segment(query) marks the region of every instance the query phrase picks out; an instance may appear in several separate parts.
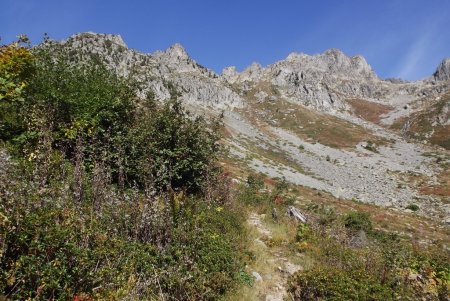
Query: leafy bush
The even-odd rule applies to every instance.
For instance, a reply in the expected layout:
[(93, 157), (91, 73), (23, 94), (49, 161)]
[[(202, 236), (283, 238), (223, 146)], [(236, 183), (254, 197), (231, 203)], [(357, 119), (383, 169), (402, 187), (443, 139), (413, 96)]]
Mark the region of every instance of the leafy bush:
[(421, 208), (417, 205), (415, 204), (411, 204), (409, 205), (405, 208), (413, 211), (417, 211)]
[(0, 46), (0, 140), (10, 139), (21, 133), (24, 129), (23, 116), (20, 116), (20, 109), (22, 105), (24, 91), (28, 85), (30, 78), (34, 74), (33, 63), (34, 57), (26, 44), (27, 40), (26, 37), (21, 37), (18, 41), (8, 45), (4, 45)]
[[(334, 222), (324, 231), (318, 231), (321, 225), (312, 225), (314, 232), (306, 231), (309, 227), (302, 226), (297, 233), (297, 240), (300, 247), (305, 243), (306, 236), (308, 248), (301, 248), (308, 255), (315, 259), (314, 267), (309, 270), (298, 272), (289, 279), (288, 290), (295, 300), (442, 300), (446, 300), (450, 285), (449, 255), (438, 248), (426, 250), (413, 247), (396, 235), (373, 230), (368, 214), (354, 212), (350, 212)], [(368, 232), (369, 248), (354, 248), (348, 238), (361, 229)], [(345, 227), (351, 231), (341, 231), (341, 227)]]
[[(236, 284), (238, 272), (242, 269), (239, 254), (244, 233), (242, 214), (227, 206), (211, 204), (207, 206), (202, 200), (190, 196), (180, 197), (177, 210), (172, 207), (174, 195), (147, 199), (137, 190), (126, 192), (126, 202), (110, 186), (108, 199), (101, 203), (95, 202), (89, 194), (81, 205), (73, 201), (73, 194), (66, 190), (72, 177), (64, 178), (62, 183), (47, 185), (44, 192), (36, 189), (35, 183), (26, 182), (22, 176), (15, 179), (11, 178), (5, 180), (0, 190), (2, 201), (0, 205), (1, 218), (0, 233), (3, 233), (0, 272), (0, 292), (12, 299), (21, 298), (67, 300), (79, 295), (110, 299), (121, 299), (127, 296), (137, 296), (141, 298), (160, 297), (183, 299), (194, 298), (198, 300), (216, 299)], [(14, 168), (14, 174), (21, 174)], [(87, 185), (88, 190), (94, 189)]]
[(372, 223), (370, 219), (370, 217), (368, 213), (356, 211), (352, 211), (347, 214), (343, 217), (343, 222), (346, 228), (350, 229), (354, 231), (365, 230), (363, 231), (370, 232), (372, 229)]
[(0, 45), (0, 101), (5, 102), (14, 102), (22, 100), (21, 96), (28, 83), (29, 78), (33, 75), (33, 56), (28, 47), (28, 38), (25, 36), (19, 36), (19, 40), (8, 45)]
[[(175, 98), (161, 106), (150, 97), (146, 100), (136, 98), (133, 83), (119, 77), (93, 58), (87, 58), (82, 62), (76, 62), (74, 54), (52, 53), (44, 48), (33, 50), (33, 74), (20, 94), (23, 98), (13, 110), (0, 105), (1, 116), (10, 116), (11, 130), (1, 138), (13, 157), (0, 150), (0, 295), (10, 299), (67, 300), (178, 299), (212, 300), (218, 298), (235, 285), (243, 268), (239, 254), (244, 234), (242, 212), (234, 210), (228, 183), (215, 162), (221, 149), (218, 145), (220, 120), (207, 121), (189, 114)], [(7, 59), (14, 67), (15, 61)]]
[(138, 121), (138, 125), (130, 131), (128, 142), (128, 167), (130, 178), (140, 183), (150, 176), (152, 178), (154, 187), (158, 190), (164, 190), (168, 187), (175, 189), (186, 189), (190, 192), (198, 192), (209, 173), (217, 171), (214, 164), (220, 151), (219, 145), (221, 120), (213, 120), (210, 124), (201, 117), (194, 118), (189, 112), (184, 109), (180, 101), (173, 99), (164, 104), (162, 108), (154, 108)]
[(320, 266), (305, 272), (297, 274), (288, 281), (291, 287), (290, 292), (295, 300), (303, 300), (307, 301), (324, 300), (336, 301), (347, 300), (395, 300), (393, 292), (389, 286), (383, 285), (377, 279), (370, 277), (362, 270), (356, 270), (351, 272), (343, 271), (334, 267), (329, 267), (325, 268)]
[[(74, 159), (77, 151), (76, 146), (77, 140), (82, 141), (83, 155), (88, 167), (94, 160), (95, 156), (100, 157), (110, 165), (117, 164), (117, 152), (122, 149), (120, 143), (126, 135), (134, 120), (135, 100), (135, 95), (128, 82), (109, 71), (100, 63), (94, 59), (90, 59), (84, 64), (72, 64), (64, 54), (50, 56), (47, 49), (37, 49), (35, 53), (35, 73), (26, 91), (22, 112), (23, 116), (27, 122), (27, 134), (35, 133), (41, 138), (47, 130), (51, 145), (64, 152), (67, 158)], [(30, 152), (35, 152), (37, 141), (27, 141)]]
[(297, 226), (296, 241), (298, 242), (302, 242), (307, 240), (312, 236), (310, 227), (306, 224), (301, 223)]
[(240, 186), (238, 192), (239, 194), (237, 198), (243, 203), (249, 205), (257, 205), (268, 204), (270, 199), (271, 199), (269, 193), (261, 190), (264, 188), (264, 179), (262, 175), (253, 174), (249, 174), (247, 177), (246, 182)]
[(16, 154), (20, 155), (24, 151), (29, 158), (43, 164), (47, 153), (52, 148), (64, 153), (66, 157), (77, 165), (80, 180), (84, 171), (90, 171), (99, 164), (112, 172), (112, 180), (121, 187), (137, 185), (141, 187), (149, 186), (158, 191), (172, 189), (198, 193), (204, 185), (205, 180), (219, 171), (214, 163), (220, 151), (219, 141), (220, 137), (221, 118), (214, 119), (209, 122), (200, 117), (193, 117), (176, 98), (178, 93), (172, 93), (172, 99), (163, 105), (156, 104), (150, 92), (147, 100), (138, 100), (134, 92), (137, 84), (131, 79), (124, 80), (109, 70), (95, 57), (86, 57), (83, 62), (74, 62), (69, 54), (62, 51), (51, 52), (47, 47), (41, 47), (34, 50), (33, 70), (35, 74), (30, 79), (24, 94), (25, 101), (11, 113), (7, 109), (0, 111), (14, 123), (14, 118), (21, 121), (3, 139), (16, 146)]

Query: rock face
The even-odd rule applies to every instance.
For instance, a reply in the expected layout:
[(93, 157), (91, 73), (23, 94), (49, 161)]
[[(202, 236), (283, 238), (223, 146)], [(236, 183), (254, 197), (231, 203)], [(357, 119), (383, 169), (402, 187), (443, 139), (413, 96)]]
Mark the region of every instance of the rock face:
[[(378, 77), (363, 57), (359, 56), (348, 57), (338, 49), (330, 49), (321, 54), (315, 55), (308, 55), (301, 53), (292, 53), (284, 60), (275, 63), (264, 68), (260, 64), (254, 63), (241, 73), (236, 72), (235, 67), (228, 67), (223, 70), (221, 77), (229, 83), (246, 93), (252, 94), (260, 101), (262, 89), (272, 101), (280, 97), (294, 103), (299, 103), (323, 111), (334, 111), (347, 109), (346, 99), (364, 99), (383, 102), (405, 95), (416, 97), (428, 95), (440, 92), (440, 86), (433, 85), (431, 81), (420, 81), (412, 83), (400, 80), (383, 80)], [(449, 69), (445, 67), (440, 68), (439, 76), (440, 80), (445, 77)]]
[(308, 55), (301, 53), (291, 53), (287, 58), (266, 67), (255, 62), (239, 74), (234, 67), (225, 68), (220, 76), (194, 61), (180, 44), (175, 44), (164, 51), (158, 51), (152, 54), (145, 54), (128, 48), (120, 35), (102, 34), (88, 32), (76, 34), (64, 41), (51, 41), (46, 44), (54, 49), (64, 49), (81, 59), (86, 55), (98, 55), (108, 67), (123, 76), (132, 76), (139, 81), (141, 85), (139, 93), (144, 96), (151, 91), (159, 101), (168, 99), (173, 88), (180, 94), (183, 101), (203, 107), (207, 106), (223, 109), (245, 106), (245, 100), (249, 95), (258, 101), (274, 101), (281, 99), (305, 105), (321, 111), (340, 111), (348, 109), (346, 99), (355, 98), (383, 102), (405, 95), (419, 96), (432, 95), (442, 90), (442, 82), (450, 78), (450, 59), (444, 60), (432, 78), (428, 80), (410, 83), (403, 81), (381, 80), (362, 56), (349, 57), (339, 50), (331, 49), (317, 55)]
[(446, 58), (441, 62), (436, 71), (434, 74), (434, 78), (439, 81), (441, 81), (450, 80), (450, 58)]
[(64, 49), (81, 59), (83, 55), (98, 55), (110, 69), (114, 70), (121, 76), (132, 76), (140, 82), (141, 87), (140, 92), (141, 96), (145, 96), (148, 92), (152, 92), (158, 100), (170, 99), (171, 86), (175, 88), (184, 102), (201, 106), (210, 106), (223, 109), (243, 106), (243, 99), (229, 87), (227, 83), (212, 71), (200, 65), (191, 59), (183, 47), (179, 44), (175, 44), (165, 51), (158, 51), (152, 54), (144, 54), (128, 48), (119, 35), (89, 33), (76, 34), (63, 41), (50, 41), (47, 46), (60, 50)]
[(349, 97), (364, 97), (374, 98), (381, 87), (377, 86), (380, 80), (367, 63), (364, 58), (360, 56), (348, 57), (338, 49), (330, 49), (322, 54), (310, 56), (302, 53), (292, 53), (284, 60), (275, 63), (265, 68), (258, 64), (253, 64), (241, 73), (237, 74), (234, 67), (224, 69), (222, 77), (230, 83), (239, 85), (242, 90), (250, 90), (263, 82), (269, 85), (277, 91), (280, 96), (294, 102), (298, 102), (321, 110), (340, 109), (345, 107), (342, 95)]
[[(226, 139), (231, 155), (242, 160), (247, 167), (272, 177), (286, 178), (290, 182), (329, 192), (337, 197), (358, 200), (384, 206), (406, 207), (412, 199), (422, 197), (414, 187), (404, 186), (395, 175), (402, 173), (420, 173), (434, 182), (435, 172), (430, 158), (421, 155), (427, 151), (420, 145), (406, 141), (388, 128), (397, 121), (401, 121), (409, 127), (419, 124), (426, 124), (427, 135), (422, 135), (425, 142), (435, 131), (438, 138), (447, 139), (450, 113), (449, 97), (450, 77), (450, 59), (444, 60), (433, 76), (421, 81), (411, 82), (395, 79), (382, 80), (378, 77), (362, 56), (349, 57), (337, 49), (328, 50), (321, 54), (311, 55), (292, 53), (285, 59), (264, 67), (256, 62), (240, 73), (233, 67), (225, 68), (220, 76), (194, 61), (180, 44), (175, 44), (166, 50), (148, 54), (129, 49), (120, 36), (107, 34), (81, 33), (62, 41), (49, 41), (39, 47), (50, 47), (52, 52), (64, 51), (76, 62), (89, 55), (97, 55), (108, 67), (124, 77), (133, 77), (140, 85), (138, 91), (141, 97), (152, 93), (159, 100), (163, 101), (170, 98), (172, 92), (180, 93), (182, 101), (195, 108), (210, 108), (209, 112), (215, 113), (224, 110), (224, 122), (231, 135)], [(360, 132), (382, 140), (386, 144), (373, 153), (364, 147), (364, 140), (347, 151), (322, 144), (313, 137), (321, 132), (332, 132), (337, 126), (342, 126), (344, 131), (336, 131), (337, 138), (344, 140), (356, 128), (356, 140)], [(436, 203), (434, 199), (421, 202), (421, 210), (427, 214), (449, 216), (450, 206)], [(377, 109), (382, 127), (365, 118), (360, 111)], [(358, 114), (354, 102), (361, 99)], [(308, 128), (296, 134), (295, 129)], [(254, 222), (261, 232), (266, 231)], [(263, 155), (269, 150), (270, 156)]]

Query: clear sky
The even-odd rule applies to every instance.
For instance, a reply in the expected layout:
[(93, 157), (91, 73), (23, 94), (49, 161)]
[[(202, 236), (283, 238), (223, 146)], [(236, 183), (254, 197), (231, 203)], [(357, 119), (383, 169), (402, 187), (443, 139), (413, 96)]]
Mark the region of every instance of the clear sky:
[(53, 39), (63, 39), (77, 32), (89, 31), (120, 34), (129, 47), (145, 52), (165, 49), (176, 42), (181, 43), (197, 62), (220, 73), (223, 67), (233, 65), (242, 70), (253, 62), (267, 65), (284, 58), (291, 52), (320, 53), (329, 48), (338, 48), (348, 55), (362, 54), (381, 78), (398, 77), (410, 80), (418, 79), (431, 75), (443, 58), (450, 57), (450, 0), (312, 0), (308, 1), (296, 0), (134, 0), (0, 0), (0, 34), (3, 44), (12, 41), (17, 34), (26, 33), (34, 43), (38, 43), (46, 31)]

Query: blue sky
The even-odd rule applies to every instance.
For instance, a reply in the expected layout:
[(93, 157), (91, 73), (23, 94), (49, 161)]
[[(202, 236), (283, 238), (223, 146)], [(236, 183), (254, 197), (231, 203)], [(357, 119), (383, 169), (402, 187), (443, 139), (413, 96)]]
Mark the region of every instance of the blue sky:
[(159, 49), (164, 49), (179, 41), (197, 62), (220, 73), (224, 66), (235, 65), (239, 71), (254, 62), (266, 65), (285, 58), (290, 52), (320, 53), (330, 48), (339, 48), (349, 55), (362, 54), (380, 77), (399, 77), (410, 80), (418, 79), (431, 75), (443, 58), (450, 57), (450, 0), (338, 0), (333, 1), (257, 0), (253, 1), (239, 0), (216, 1), (210, 0), (130, 0), (126, 1), (112, 0), (0, 0), (0, 35), (3, 43), (11, 42), (17, 34), (26, 33), (34, 43), (39, 43), (45, 31), (54, 39), (63, 39), (77, 32), (90, 31), (121, 34), (128, 46), (143, 52), (152, 52)]

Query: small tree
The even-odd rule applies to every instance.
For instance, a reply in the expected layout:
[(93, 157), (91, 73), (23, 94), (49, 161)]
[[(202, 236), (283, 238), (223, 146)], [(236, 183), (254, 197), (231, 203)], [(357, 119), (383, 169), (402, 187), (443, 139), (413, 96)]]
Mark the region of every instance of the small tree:
[(157, 190), (165, 190), (169, 187), (176, 190), (185, 189), (191, 192), (199, 192), (208, 173), (217, 170), (214, 166), (221, 148), (219, 144), (221, 120), (217, 119), (209, 123), (203, 117), (194, 117), (182, 107), (180, 100), (172, 99), (159, 108), (150, 111), (148, 115), (144, 115), (142, 119), (130, 134), (128, 146), (131, 146), (128, 165), (129, 175), (142, 184), (146, 178), (151, 177)]
[(25, 125), (20, 115), (20, 111), (23, 105), (23, 94), (29, 83), (30, 79), (34, 73), (33, 63), (34, 58), (30, 50), (26, 36), (20, 36), (19, 40), (8, 45), (4, 45), (0, 46), (0, 140), (8, 140), (24, 131)]

